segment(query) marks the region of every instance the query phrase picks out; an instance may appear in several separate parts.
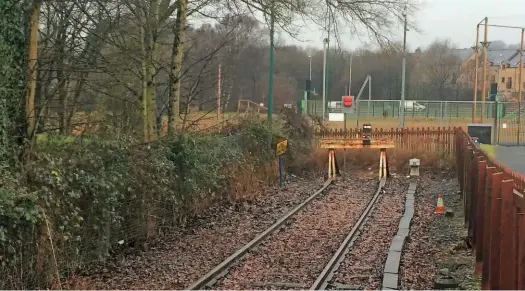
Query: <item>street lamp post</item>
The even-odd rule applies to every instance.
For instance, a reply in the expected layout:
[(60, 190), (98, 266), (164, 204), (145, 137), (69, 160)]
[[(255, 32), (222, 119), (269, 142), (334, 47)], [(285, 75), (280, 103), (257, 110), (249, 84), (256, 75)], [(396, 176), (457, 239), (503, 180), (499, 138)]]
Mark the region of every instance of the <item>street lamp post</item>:
[(325, 38), (323, 41), (324, 48), (323, 63), (323, 85), (322, 98), (323, 102), (322, 111), (323, 123), (325, 119), (326, 99), (326, 69), (327, 53), (327, 49), (329, 42), (328, 38)]
[(407, 14), (406, 7), (405, 5), (405, 10), (403, 14), (404, 18), (404, 22), (403, 45), (403, 49), (402, 70), (402, 83), (401, 90), (400, 123), (400, 128), (404, 128), (405, 120), (404, 112), (405, 106), (405, 91), (406, 59), (406, 44), (407, 22)]
[(352, 68), (353, 54), (350, 55), (349, 68), (349, 80), (348, 91), (348, 95), (351, 96), (351, 91), (352, 75)]
[(309, 59), (309, 79), (311, 82), (312, 78), (312, 56), (310, 55), (308, 55)]
[(274, 62), (274, 24), (275, 20), (274, 15), (274, 7), (272, 1), (272, 5), (270, 13), (270, 35), (269, 68), (268, 89), (267, 112), (267, 119), (271, 121), (273, 112), (273, 84)]

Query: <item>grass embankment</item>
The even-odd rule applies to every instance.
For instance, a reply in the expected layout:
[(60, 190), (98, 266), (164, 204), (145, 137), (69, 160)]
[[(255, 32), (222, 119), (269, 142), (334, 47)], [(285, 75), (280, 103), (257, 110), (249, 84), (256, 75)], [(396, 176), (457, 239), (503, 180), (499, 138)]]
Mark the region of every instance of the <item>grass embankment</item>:
[(481, 143), (480, 147), (489, 157), (495, 159), (496, 157), (496, 145), (482, 144)]

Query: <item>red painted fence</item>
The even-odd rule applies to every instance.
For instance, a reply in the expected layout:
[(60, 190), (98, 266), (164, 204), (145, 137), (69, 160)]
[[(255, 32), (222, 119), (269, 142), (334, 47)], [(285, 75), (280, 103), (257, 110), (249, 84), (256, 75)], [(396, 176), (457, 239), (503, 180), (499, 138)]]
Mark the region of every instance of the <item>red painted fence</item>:
[(475, 247), (476, 263), (476, 272), (482, 275), (482, 289), (487, 290), (498, 290), (502, 289), (521, 290), (525, 289), (525, 200), (523, 195), (525, 188), (525, 175), (516, 172), (490, 158), (478, 146), (474, 144), (470, 136), (462, 129), (456, 129), (455, 140), (457, 169), (460, 188), (464, 198), (465, 222), (468, 227), (469, 234)]
[[(396, 148), (418, 149), (435, 150), (440, 150), (446, 153), (452, 154), (455, 149), (455, 141), (454, 137), (456, 132), (456, 128), (450, 127), (441, 127), (433, 128), (428, 127), (426, 128), (408, 128), (403, 129), (395, 128), (388, 129), (378, 128), (373, 129), (371, 137), (374, 138), (390, 138), (394, 141)], [(332, 138), (336, 139), (341, 138), (361, 138), (362, 134), (362, 128), (356, 129), (352, 128), (345, 131), (344, 129), (333, 129), (319, 130), (313, 133), (316, 139), (325, 138)]]

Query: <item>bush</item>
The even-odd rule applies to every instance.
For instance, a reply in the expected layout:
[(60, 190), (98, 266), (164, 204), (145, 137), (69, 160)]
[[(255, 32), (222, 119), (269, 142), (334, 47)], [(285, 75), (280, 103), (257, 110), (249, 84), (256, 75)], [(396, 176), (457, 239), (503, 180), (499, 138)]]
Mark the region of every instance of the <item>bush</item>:
[(33, 193), (27, 193), (22, 187), (17, 191), (2, 186), (0, 189), (0, 273), (2, 277), (0, 281), (0, 288), (5, 289), (9, 288), (16, 289), (25, 287), (20, 281), (29, 282), (34, 282), (35, 269), (34, 260), (29, 259), (35, 257), (36, 249), (33, 244), (37, 225), (41, 222), (41, 218), (37, 202), (37, 196)]
[[(0, 244), (7, 256), (1, 260), (0, 276), (8, 279), (0, 281), (0, 288), (41, 288), (56, 286), (60, 279), (85, 269), (94, 264), (102, 262), (126, 248), (143, 245), (147, 240), (159, 235), (166, 229), (181, 226), (214, 203), (232, 203), (249, 198), (256, 188), (267, 183), (276, 181), (275, 154), (270, 146), (273, 135), (287, 135), (278, 121), (271, 124), (249, 120), (242, 120), (232, 135), (218, 135), (179, 134), (148, 145), (138, 145), (134, 140), (120, 141), (107, 141), (93, 136), (86, 140), (66, 141), (62, 138), (51, 136), (39, 140), (36, 158), (30, 165), (26, 165), (23, 179), (14, 179), (18, 184), (9, 188), (0, 188), (0, 217), (5, 224), (0, 224)], [(295, 145), (302, 144), (291, 139), (292, 151), (304, 149)], [(18, 187), (22, 183), (28, 186), (24, 189)], [(25, 254), (16, 254), (23, 249)], [(20, 269), (25, 263), (27, 268)]]

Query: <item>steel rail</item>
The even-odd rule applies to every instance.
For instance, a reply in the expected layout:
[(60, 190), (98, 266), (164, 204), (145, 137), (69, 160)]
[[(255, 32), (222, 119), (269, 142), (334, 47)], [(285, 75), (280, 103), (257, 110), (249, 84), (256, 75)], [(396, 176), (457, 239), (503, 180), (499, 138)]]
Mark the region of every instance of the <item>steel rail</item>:
[(213, 285), (218, 277), (224, 274), (226, 270), (232, 266), (235, 261), (239, 259), (245, 254), (264, 240), (275, 231), (279, 229), (293, 216), (307, 205), (326, 189), (333, 181), (333, 179), (328, 179), (321, 188), (292, 210), (282, 217), (276, 222), (248, 243), (231, 255), (210, 271), (186, 288), (186, 290), (199, 290), (209, 285)]
[(352, 229), (346, 237), (343, 242), (310, 288), (310, 290), (325, 290), (337, 269), (342, 262), (348, 250), (353, 244), (359, 234), (359, 230), (375, 205), (379, 197), (382, 190), (386, 183), (386, 179), (384, 176), (380, 181), (379, 186), (377, 191), (369, 203), (367, 207), (363, 212), (358, 220)]

